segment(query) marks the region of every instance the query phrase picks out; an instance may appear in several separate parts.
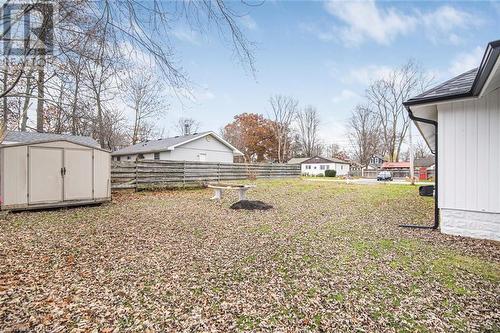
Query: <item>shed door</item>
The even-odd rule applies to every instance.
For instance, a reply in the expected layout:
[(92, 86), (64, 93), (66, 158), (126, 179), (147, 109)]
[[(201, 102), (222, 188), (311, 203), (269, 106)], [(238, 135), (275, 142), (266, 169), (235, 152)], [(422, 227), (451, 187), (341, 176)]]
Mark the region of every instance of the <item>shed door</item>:
[(59, 202), (63, 200), (63, 180), (61, 172), (63, 165), (63, 149), (59, 148), (35, 147), (29, 147), (29, 204), (42, 203), (48, 203)]
[(93, 173), (92, 150), (88, 149), (65, 149), (64, 164), (65, 164), (64, 187), (64, 200), (72, 200), (93, 199)]

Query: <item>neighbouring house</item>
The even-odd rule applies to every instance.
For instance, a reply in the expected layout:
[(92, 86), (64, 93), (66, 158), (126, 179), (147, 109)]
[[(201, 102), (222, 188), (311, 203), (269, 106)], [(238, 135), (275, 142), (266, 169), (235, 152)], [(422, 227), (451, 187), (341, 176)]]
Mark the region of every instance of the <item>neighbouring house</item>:
[(9, 131), (0, 145), (0, 202), (2, 210), (19, 210), (100, 203), (111, 199), (111, 189), (110, 168), (111, 161), (109, 151), (100, 148), (98, 143), (91, 137), (38, 133)]
[(414, 164), (415, 176), (419, 178), (419, 180), (426, 180), (432, 177), (434, 173), (433, 170), (434, 170), (435, 160), (434, 156), (429, 156), (427, 157), (421, 158), (417, 158), (414, 160)]
[(286, 163), (291, 164), (301, 164), (301, 174), (315, 176), (320, 175), (324, 175), (326, 170), (336, 170), (336, 175), (339, 176), (347, 175), (350, 170), (350, 163), (346, 161), (335, 158), (330, 158), (318, 156), (313, 157), (299, 158), (293, 158)]
[(414, 122), (430, 148), (436, 157), (435, 167), (437, 186), (435, 192), (436, 206), (434, 228), (439, 226), (443, 233), (489, 239), (500, 240), (500, 58), (500, 40), (488, 44), (479, 67), (464, 73), (404, 102), (410, 117)]
[(112, 153), (113, 160), (118, 161), (134, 160), (139, 159), (162, 160), (185, 161), (200, 161), (211, 162), (232, 163), (235, 157), (244, 156), (241, 152), (214, 132), (209, 131), (205, 132), (192, 134), (142, 142), (116, 151)]
[(363, 165), (362, 165), (359, 163), (351, 160), (350, 162), (349, 160), (350, 167), (350, 171), (358, 171), (358, 172), (364, 169)]
[(410, 170), (410, 162), (402, 161), (404, 162), (385, 162), (381, 165), (381, 169), (384, 170)]
[(384, 162), (386, 162), (386, 159), (379, 155), (372, 155), (370, 158), (368, 166), (368, 167), (363, 168), (366, 170), (377, 170), (381, 169)]

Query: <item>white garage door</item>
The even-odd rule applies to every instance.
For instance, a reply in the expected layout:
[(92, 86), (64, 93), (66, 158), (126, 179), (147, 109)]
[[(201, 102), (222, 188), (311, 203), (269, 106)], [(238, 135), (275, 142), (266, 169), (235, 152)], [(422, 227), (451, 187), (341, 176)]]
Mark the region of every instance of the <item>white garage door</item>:
[(63, 168), (63, 149), (59, 148), (35, 147), (29, 147), (29, 204), (40, 203), (46, 203), (59, 202), (63, 200), (63, 178), (60, 170)]
[(92, 169), (93, 171), (92, 158), (92, 150), (88, 149), (65, 149), (64, 164), (65, 164), (64, 187), (64, 200), (73, 200), (92, 199), (93, 176)]

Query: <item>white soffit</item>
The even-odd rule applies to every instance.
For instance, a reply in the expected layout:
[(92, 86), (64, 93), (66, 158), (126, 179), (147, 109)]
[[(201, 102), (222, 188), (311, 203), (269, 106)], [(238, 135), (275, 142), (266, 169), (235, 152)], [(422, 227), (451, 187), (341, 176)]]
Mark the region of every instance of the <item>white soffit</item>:
[[(425, 123), (424, 122), (414, 121), (415, 124), (418, 129), (432, 152), (435, 153), (436, 133), (436, 129), (434, 125)], [(412, 112), (415, 117), (437, 121), (437, 108), (435, 104), (434, 105), (420, 106), (415, 106), (411, 107)]]

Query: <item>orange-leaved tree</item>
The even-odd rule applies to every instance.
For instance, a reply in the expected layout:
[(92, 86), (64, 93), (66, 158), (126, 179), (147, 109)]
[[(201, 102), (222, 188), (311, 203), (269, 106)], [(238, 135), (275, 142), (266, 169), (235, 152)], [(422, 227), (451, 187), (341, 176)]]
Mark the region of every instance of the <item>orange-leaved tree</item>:
[(223, 129), (223, 134), (224, 138), (244, 154), (245, 161), (250, 162), (260, 162), (268, 160), (274, 160), (276, 156), (276, 138), (273, 130), (272, 121), (259, 114), (251, 113), (245, 113), (234, 116), (234, 121), (226, 125)]

